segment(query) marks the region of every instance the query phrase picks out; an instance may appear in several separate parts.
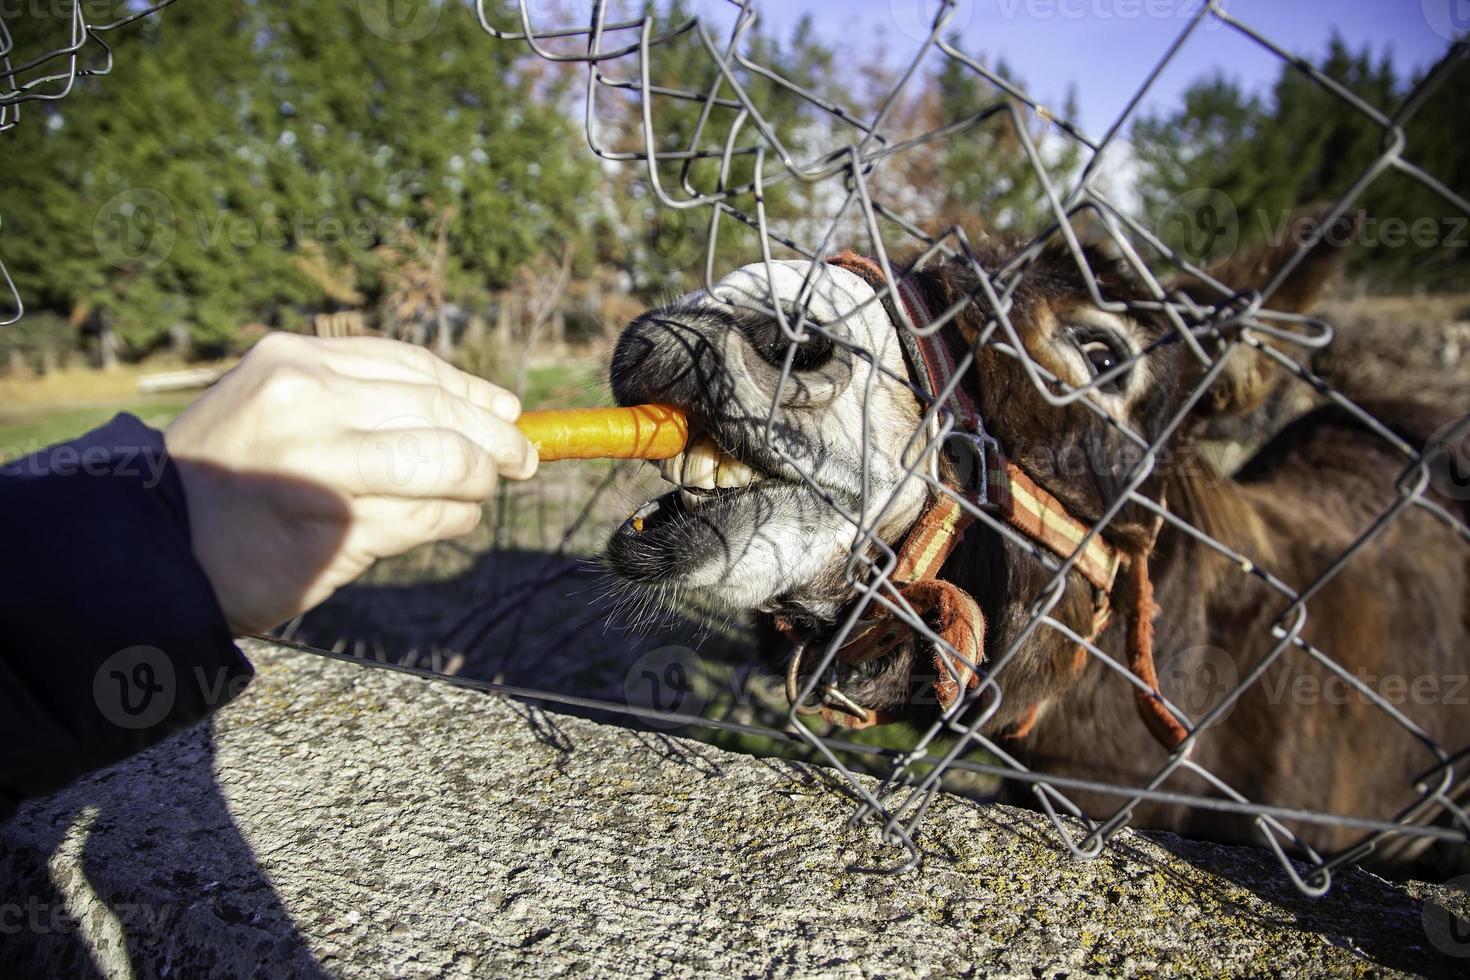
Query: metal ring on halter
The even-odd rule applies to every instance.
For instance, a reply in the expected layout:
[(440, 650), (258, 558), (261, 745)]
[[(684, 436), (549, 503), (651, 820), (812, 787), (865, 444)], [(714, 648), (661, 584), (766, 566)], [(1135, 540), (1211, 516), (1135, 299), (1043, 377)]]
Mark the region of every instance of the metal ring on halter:
[(799, 715), (809, 716), (820, 713), (821, 708), (816, 706), (808, 706), (801, 703), (799, 688), (800, 667), (807, 644), (803, 642), (796, 645), (793, 651), (786, 675), (785, 689), (788, 701)]
[(806, 643), (799, 643), (794, 649), (787, 669), (785, 687), (788, 701), (799, 715), (808, 716), (820, 714), (824, 708), (832, 708), (854, 716), (867, 725), (871, 720), (871, 712), (851, 699), (834, 683), (828, 682), (821, 685), (822, 704), (817, 706), (800, 704), (800, 669), (806, 648)]
[(930, 417), (927, 428), (931, 449), (928, 454), (927, 465), (928, 473), (933, 483), (937, 486), (941, 481), (940, 458), (943, 448), (940, 438), (940, 429), (939, 412), (934, 412)]
[(872, 715), (870, 710), (858, 704), (843, 692), (835, 684), (827, 683), (822, 690), (828, 706), (852, 715), (865, 725), (871, 723)]

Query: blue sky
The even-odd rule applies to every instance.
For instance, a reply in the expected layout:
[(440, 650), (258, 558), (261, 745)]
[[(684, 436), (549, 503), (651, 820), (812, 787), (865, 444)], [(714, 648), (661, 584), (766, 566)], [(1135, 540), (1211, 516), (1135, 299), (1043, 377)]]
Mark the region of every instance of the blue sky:
[[(1098, 135), (1122, 109), (1161, 55), (1199, 7), (1199, 0), (961, 0), (956, 15), (968, 53), (1004, 57), (1038, 99), (1059, 103), (1069, 82), (1076, 81), (1082, 126)], [(1467, 0), (1226, 0), (1225, 10), (1287, 50), (1319, 60), (1334, 29), (1355, 48), (1371, 43), (1375, 53), (1390, 52), (1402, 75), (1434, 63), (1448, 48), (1455, 13), (1466, 22)], [(912, 51), (917, 42), (910, 37), (932, 18), (933, 0), (757, 0), (763, 24), (785, 35), (803, 14), (811, 14), (823, 39), (843, 50), (859, 50), (883, 43), (894, 57)], [(1150, 92), (1154, 105), (1172, 106), (1190, 81), (1221, 69), (1251, 87), (1265, 87), (1279, 70), (1279, 59), (1234, 30), (1213, 21), (1195, 35)]]

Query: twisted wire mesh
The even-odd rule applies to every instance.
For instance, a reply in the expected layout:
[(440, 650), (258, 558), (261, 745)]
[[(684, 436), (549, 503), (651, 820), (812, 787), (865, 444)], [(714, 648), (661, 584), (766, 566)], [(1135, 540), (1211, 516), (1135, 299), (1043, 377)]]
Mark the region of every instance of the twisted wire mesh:
[[(1210, 2), (1185, 23), (1118, 117), (1094, 137), (946, 38), (958, 3), (944, 0), (870, 119), (756, 59), (749, 46), (759, 5), (751, 0), (717, 0), (734, 22), (722, 38), (701, 16), (670, 24), (647, 12), (617, 20), (597, 1), (580, 18), (518, 2), (508, 31), (498, 8), (476, 0), (475, 11), (486, 34), (562, 65), (586, 66), (584, 130), (591, 151), (607, 162), (641, 167), (657, 208), (708, 216), (702, 278), (711, 291), (720, 277), (720, 233), (731, 223), (753, 231), (768, 279), (778, 251), (811, 259), (804, 295), (831, 272), (820, 260), (846, 243), (866, 242), (890, 283), (896, 281), (890, 254), (913, 249), (918, 269), (945, 256), (962, 260), (980, 285), (920, 327), (889, 288), (867, 303), (894, 310), (901, 330), (931, 335), (978, 300), (989, 313), (980, 336), (954, 375), (957, 384), (986, 346), (1013, 358), (1040, 395), (1055, 408), (1077, 404), (1120, 432), (1138, 451), (1125, 485), (1070, 558), (1055, 558), (970, 501), (958, 498), (974, 519), (1031, 554), (1051, 572), (1048, 584), (1030, 601), (1027, 626), (985, 664), (968, 664), (982, 679), (903, 750), (880, 749), (812, 729), (790, 708), (783, 727), (720, 720), (556, 691), (461, 679), (455, 682), (521, 696), (800, 742), (846, 776), (859, 804), (853, 820), (874, 820), (902, 854), (886, 871), (905, 871), (921, 860), (915, 838), (929, 802), (948, 773), (966, 771), (1029, 786), (1065, 848), (1079, 856), (1094, 856), (1145, 800), (1251, 816), (1295, 886), (1313, 895), (1327, 891), (1334, 871), (1394, 834), (1463, 843), (1470, 839), (1470, 820), (1456, 796), (1470, 748), (1440, 745), (1385, 697), (1304, 638), (1309, 602), (1406, 512), (1424, 511), (1468, 543), (1470, 527), (1429, 495), (1434, 446), (1422, 451), (1289, 355), (1289, 349), (1319, 350), (1333, 343), (1333, 327), (1317, 318), (1271, 309), (1271, 298), (1294, 268), (1374, 181), (1391, 172), (1414, 181), (1460, 213), (1470, 214), (1466, 198), (1410, 161), (1404, 125), (1470, 50), (1460, 40), (1391, 114), (1383, 111)], [(999, 738), (981, 731), (1003, 705), (1007, 668), (1040, 630), (1061, 634), (1128, 686), (1145, 691), (1138, 677), (1054, 615), (1082, 548), (1129, 506), (1137, 506), (1224, 559), (1286, 601), (1265, 657), (1199, 719), (1162, 699), (1189, 736), (1148, 781), (1131, 785), (1031, 770)], [(1293, 65), (1383, 133), (1382, 152), (1327, 209), (1317, 229), (1263, 288), (1243, 293), (1218, 280), (1144, 224), (1108, 190), (1107, 155), (1183, 45), (1207, 26), (1221, 27)], [(1311, 581), (1297, 588), (1139, 491), (1159, 464), (1159, 451), (1241, 349), (1269, 360), (1349, 414), (1402, 457), (1394, 501)], [(1434, 764), (1405, 777), (1416, 787), (1417, 799), (1389, 819), (1278, 805), (1252, 796), (1190, 759), (1195, 740), (1292, 651), (1337, 677), (1421, 743)], [(1143, 357), (1142, 353), (1082, 386), (1068, 384), (1031, 356), (1010, 316), (1023, 276), (1058, 235), (1082, 272), (1098, 308), (1162, 315), (1202, 368), (1199, 382), (1161, 433), (1150, 439), (1104, 411), (1092, 394)], [(1049, 218), (1002, 268), (985, 268), (964, 228), (929, 231), (882, 179), (911, 151), (990, 125), (1010, 133)], [(896, 500), (862, 500), (855, 509), (826, 494), (824, 500), (850, 524), (854, 536), (844, 575), (857, 597), (813, 663), (797, 703), (813, 698), (857, 623), (875, 606), (890, 609), (952, 664), (965, 661), (889, 584), (898, 555), (878, 533)], [(0, 130), (21, 123), (23, 102), (65, 97), (78, 75), (105, 74), (112, 63), (106, 33), (169, 5), (163, 0), (108, 24), (89, 24), (79, 3), (73, 5), (69, 45), (19, 64), (0, 20)], [(996, 101), (927, 131), (908, 134), (894, 117), (904, 93), (919, 85), (925, 59), (948, 60), (984, 80)], [(447, 633), (450, 646), (470, 647), (502, 612), (567, 574), (562, 558), (625, 468), (614, 467), (598, 482), (552, 552), (516, 590), (458, 619)], [(823, 494), (808, 468), (774, 438), (781, 398), (799, 348), (818, 338), (843, 346), (892, 381), (909, 384), (830, 324), (757, 303), (751, 308), (775, 321), (789, 344), (763, 432), (769, 447)], [(938, 475), (937, 459), (955, 423), (951, 387), (922, 397), (923, 425), (912, 435), (909, 476), (924, 481), (934, 495), (953, 493)], [(1108, 298), (1088, 268), (1073, 223), (1089, 216), (1144, 284), (1150, 298), (1121, 304)], [(759, 77), (824, 119), (827, 149), (803, 158), (741, 81)], [(652, 64), (661, 47), (697, 44), (714, 76), (703, 90), (653, 83)], [(774, 224), (766, 209), (768, 190), (781, 184), (805, 188), (820, 214), (795, 223)], [(1329, 853), (1316, 853), (1287, 824), (1330, 824), (1362, 831), (1361, 843)], [(1084, 153), (1077, 170), (1058, 174), (1028, 126), (1034, 117)], [(620, 149), (602, 133), (614, 99), (634, 101), (642, 145)], [(1167, 292), (1160, 269), (1178, 270), (1212, 286), (1218, 298), (1208, 304)], [(695, 127), (676, 146), (661, 126), (660, 103), (696, 107)], [(1068, 797), (1083, 791), (1118, 798), (1114, 812), (1096, 820)], [(1209, 793), (1163, 788), (1181, 771), (1204, 781)], [(20, 319), (22, 300), (0, 262), (14, 311), (2, 323)], [(858, 777), (858, 763), (886, 774), (877, 787)], [(1466, 417), (1436, 445), (1451, 443), (1470, 433)], [(699, 161), (713, 164), (717, 177), (695, 172)]]

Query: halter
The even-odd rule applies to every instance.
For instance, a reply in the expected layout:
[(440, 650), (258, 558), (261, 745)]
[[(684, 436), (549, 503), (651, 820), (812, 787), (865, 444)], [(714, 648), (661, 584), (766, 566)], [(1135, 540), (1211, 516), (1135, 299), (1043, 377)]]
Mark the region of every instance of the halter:
[[(1093, 587), (1094, 613), (1087, 644), (1095, 641), (1110, 620), (1112, 591), (1120, 568), (1128, 567), (1135, 594), (1127, 630), (1129, 667), (1148, 689), (1134, 691), (1140, 717), (1158, 741), (1172, 751), (1188, 733), (1165, 706), (1159, 691), (1152, 651), (1152, 620), (1158, 614), (1147, 569), (1152, 542), (1136, 554), (1126, 554), (1109, 544), (1066, 510), (1065, 505), (1006, 458), (999, 441), (986, 432), (977, 404), (957, 374), (959, 358), (969, 345), (948, 325), (926, 335), (906, 327), (894, 303), (895, 295), (918, 331), (933, 324), (927, 305), (911, 279), (903, 276), (891, 290), (878, 263), (848, 250), (826, 260), (866, 281), (880, 297), (902, 345), (912, 381), (931, 404), (948, 388), (947, 407), (954, 421), (945, 446), (958, 472), (972, 475), (967, 481), (944, 480), (903, 540), (888, 581), (896, 606), (907, 606), (961, 657), (951, 656), (942, 644), (933, 644), (934, 693), (942, 710), (947, 710), (967, 691), (979, 686), (977, 670), (984, 656), (985, 619), (973, 596), (938, 573), (975, 518), (960, 500), (994, 516), (1064, 561), (1076, 557), (1072, 567)], [(823, 685), (821, 707), (797, 705), (801, 662), (811, 636), (778, 615), (774, 624), (794, 646), (787, 674), (787, 695), (801, 713), (819, 712), (843, 727), (860, 728), (898, 720), (893, 714), (859, 706), (832, 684)], [(885, 604), (873, 603), (836, 654), (836, 660), (850, 667), (887, 655), (914, 638), (914, 629)], [(1035, 723), (1040, 707), (1031, 706), (1009, 733), (1012, 738), (1026, 737)], [(1086, 648), (1078, 645), (1076, 664), (1085, 663)]]

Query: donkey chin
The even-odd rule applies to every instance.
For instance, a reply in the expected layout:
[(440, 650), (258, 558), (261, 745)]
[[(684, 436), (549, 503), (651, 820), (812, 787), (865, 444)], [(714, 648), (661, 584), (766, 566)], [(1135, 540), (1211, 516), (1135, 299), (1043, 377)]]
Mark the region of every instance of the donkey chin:
[(642, 315), (625, 329), (614, 351), (610, 373), (614, 396), (622, 404), (656, 401), (681, 406), (691, 419), (691, 438), (685, 452), (658, 467), (675, 489), (652, 501), (614, 533), (605, 558), (615, 574), (632, 582), (656, 585), (726, 611), (780, 613), (815, 620), (830, 620), (854, 592), (845, 566), (857, 536), (855, 525), (874, 526), (879, 540), (902, 535), (925, 503), (925, 484), (910, 473), (919, 450), (920, 411), (893, 327), (873, 288), (852, 272), (798, 261), (744, 266), (714, 286)]

